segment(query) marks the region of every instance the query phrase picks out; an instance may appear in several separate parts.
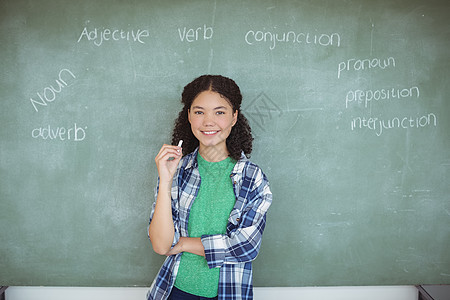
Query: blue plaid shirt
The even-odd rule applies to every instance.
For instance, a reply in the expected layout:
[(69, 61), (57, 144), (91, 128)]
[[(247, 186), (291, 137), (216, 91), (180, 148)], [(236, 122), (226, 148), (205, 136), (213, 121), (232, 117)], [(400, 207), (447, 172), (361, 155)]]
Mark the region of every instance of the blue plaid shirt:
[[(259, 251), (266, 220), (266, 213), (272, 201), (272, 194), (270, 190), (268, 180), (259, 167), (248, 160), (242, 153), (241, 157), (234, 167), (230, 175), (236, 197), (236, 203), (229, 216), (226, 235), (203, 235), (201, 240), (205, 250), (205, 257), (210, 268), (220, 267), (220, 274), (218, 290), (218, 300), (253, 300), (252, 269), (252, 262), (256, 257)], [(171, 189), (172, 205), (172, 213), (175, 231), (173, 246), (177, 243), (180, 237), (188, 237), (188, 220), (189, 212), (199, 190), (201, 181), (197, 163), (198, 147), (194, 152), (183, 157), (178, 166)], [(157, 276), (153, 282), (147, 295), (147, 300), (166, 300), (170, 294), (175, 281), (182, 253), (167, 257)], [(151, 223), (156, 201), (154, 202), (150, 218)]]

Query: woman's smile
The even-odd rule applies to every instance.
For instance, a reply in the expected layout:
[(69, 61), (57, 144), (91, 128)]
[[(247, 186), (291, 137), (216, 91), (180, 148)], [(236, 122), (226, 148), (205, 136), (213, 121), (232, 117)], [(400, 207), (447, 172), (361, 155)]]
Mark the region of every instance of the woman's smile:
[(218, 133), (220, 131), (200, 131), (204, 134), (210, 136)]

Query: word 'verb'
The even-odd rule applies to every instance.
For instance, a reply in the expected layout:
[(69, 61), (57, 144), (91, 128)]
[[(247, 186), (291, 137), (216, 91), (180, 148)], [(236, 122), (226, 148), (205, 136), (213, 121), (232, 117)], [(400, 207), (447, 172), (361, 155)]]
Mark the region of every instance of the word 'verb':
[(197, 41), (203, 37), (203, 40), (208, 40), (212, 38), (213, 36), (213, 28), (211, 27), (207, 27), (205, 23), (203, 27), (199, 27), (196, 29), (184, 27), (183, 29), (179, 28), (178, 29), (179, 37), (182, 42), (186, 41), (191, 43), (192, 42)]

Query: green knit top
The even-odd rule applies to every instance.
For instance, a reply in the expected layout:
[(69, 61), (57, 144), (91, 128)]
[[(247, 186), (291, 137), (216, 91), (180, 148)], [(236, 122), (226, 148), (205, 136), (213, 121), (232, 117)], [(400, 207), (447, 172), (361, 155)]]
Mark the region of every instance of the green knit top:
[[(188, 224), (188, 232), (190, 237), (200, 237), (203, 235), (225, 234), (229, 216), (234, 206), (236, 200), (233, 189), (233, 185), (230, 176), (236, 161), (229, 157), (219, 162), (209, 162), (203, 159), (199, 153), (197, 157), (199, 171), (201, 178), (201, 182), (198, 194), (190, 210)], [(205, 258), (185, 251), (182, 255), (175, 283), (175, 287), (188, 293), (203, 297), (211, 298), (218, 295), (219, 268), (209, 269)]]

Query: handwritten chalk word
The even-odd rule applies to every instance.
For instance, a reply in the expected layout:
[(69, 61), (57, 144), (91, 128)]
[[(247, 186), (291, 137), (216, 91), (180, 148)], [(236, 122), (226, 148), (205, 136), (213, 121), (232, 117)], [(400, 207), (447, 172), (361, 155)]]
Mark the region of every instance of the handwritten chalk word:
[(286, 32), (280, 33), (275, 33), (268, 31), (259, 31), (249, 30), (245, 36), (245, 40), (248, 45), (253, 45), (257, 43), (270, 43), (269, 49), (271, 50), (275, 49), (277, 43), (288, 43), (307, 44), (325, 46), (333, 46), (340, 47), (341, 39), (340, 35), (337, 33), (323, 33), (319, 34), (303, 33), (304, 32), (297, 33), (293, 31)]
[(400, 89), (393, 88), (389, 89), (369, 90), (351, 90), (347, 92), (346, 99), (346, 108), (348, 108), (350, 103), (354, 103), (359, 105), (363, 102), (366, 109), (371, 101), (390, 100), (400, 99), (405, 98), (410, 98), (414, 97), (419, 98), (420, 94), (418, 86), (413, 87)]
[(371, 58), (365, 59), (357, 59), (353, 58), (346, 61), (340, 62), (338, 66), (338, 78), (340, 78), (342, 71), (348, 71), (352, 70), (356, 71), (376, 68), (385, 69), (389, 67), (395, 67), (396, 63), (394, 57), (390, 57), (386, 59), (375, 58), (369, 59)]
[(143, 39), (149, 37), (150, 35), (149, 31), (145, 29), (143, 30), (139, 29), (135, 30), (128, 30), (103, 28), (103, 29), (94, 28), (93, 30), (89, 31), (85, 26), (81, 33), (77, 42), (79, 43), (83, 38), (93, 42), (93, 44), (99, 47), (103, 44), (104, 41), (118, 41), (122, 40), (129, 41), (138, 42), (142, 44), (146, 44)]
[(59, 72), (58, 79), (54, 80), (56, 81), (56, 89), (52, 84), (44, 88), (42, 93), (37, 92), (37, 96), (39, 97), (40, 101), (30, 98), (31, 103), (33, 106), (36, 112), (38, 112), (38, 106), (37, 105), (46, 106), (55, 100), (57, 95), (63, 90), (63, 88), (68, 86), (67, 80), (76, 79), (76, 77), (70, 70), (66, 69), (63, 69)]
[(45, 127), (41, 127), (33, 129), (31, 134), (33, 138), (37, 139), (50, 140), (54, 140), (65, 141), (65, 140), (78, 142), (83, 141), (86, 137), (86, 133), (87, 127), (81, 128), (83, 127), (78, 127), (76, 123), (74, 123), (74, 126), (69, 128), (63, 127), (59, 127), (53, 128), (49, 125)]
[(213, 27), (208, 27), (205, 23), (203, 27), (199, 27), (194, 30), (193, 28), (187, 29), (187, 27), (184, 27), (182, 31), (181, 28), (178, 28), (179, 37), (182, 42), (186, 41), (190, 43), (197, 41), (202, 38), (202, 34), (203, 36), (203, 40), (207, 40), (212, 39), (213, 35)]
[(362, 129), (366, 128), (375, 132), (377, 136), (381, 136), (384, 131), (389, 129), (400, 128), (406, 129), (411, 128), (420, 128), (432, 126), (437, 127), (437, 116), (432, 113), (428, 113), (430, 114), (418, 117), (405, 117), (401, 118), (397, 117), (387, 120), (377, 118), (355, 117), (351, 122), (351, 130)]

